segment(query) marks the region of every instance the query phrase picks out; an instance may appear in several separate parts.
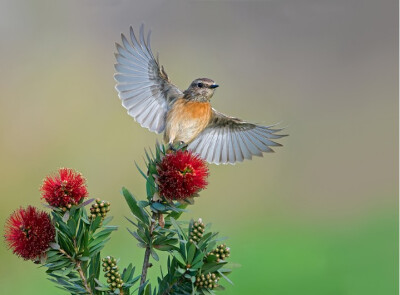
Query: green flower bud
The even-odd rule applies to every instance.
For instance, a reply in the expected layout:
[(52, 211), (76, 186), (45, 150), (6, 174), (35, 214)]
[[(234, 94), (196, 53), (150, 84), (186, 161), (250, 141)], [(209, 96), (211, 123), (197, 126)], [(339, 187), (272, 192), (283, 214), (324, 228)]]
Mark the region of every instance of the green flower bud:
[(193, 243), (196, 242), (201, 241), (199, 240), (203, 237), (204, 229), (204, 223), (203, 225), (201, 217), (198, 221), (194, 222), (189, 232), (189, 241)]
[[(94, 220), (97, 216), (100, 216), (101, 217), (101, 221), (103, 221), (109, 211), (110, 202), (101, 201), (100, 199), (96, 199), (96, 203), (95, 203), (91, 206), (90, 211), (91, 215), (89, 217), (90, 220)], [(103, 223), (100, 223), (100, 227), (102, 224)]]
[(197, 275), (196, 277), (195, 284), (199, 289), (204, 288), (212, 289), (218, 286), (218, 282), (219, 278), (215, 273), (206, 273), (208, 274), (203, 275), (205, 274)]
[(118, 288), (122, 288), (123, 282), (120, 274), (118, 271), (119, 268), (116, 264), (117, 260), (113, 257), (107, 256), (106, 258), (102, 259), (104, 268), (103, 271), (105, 272), (105, 276), (107, 279), (107, 283), (108, 283), (111, 290), (115, 290)]
[(223, 260), (229, 257), (230, 253), (230, 248), (226, 247), (226, 244), (222, 244), (218, 246), (217, 247), (217, 248), (208, 253), (206, 256), (213, 255), (215, 255), (217, 259), (217, 261), (218, 263), (220, 258), (221, 259)]

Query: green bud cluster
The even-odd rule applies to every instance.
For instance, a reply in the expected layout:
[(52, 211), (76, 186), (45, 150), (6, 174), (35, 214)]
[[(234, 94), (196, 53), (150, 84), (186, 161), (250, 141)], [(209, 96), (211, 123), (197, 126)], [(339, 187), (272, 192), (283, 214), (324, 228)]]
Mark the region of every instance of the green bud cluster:
[(217, 257), (217, 261), (221, 260), (225, 260), (226, 258), (230, 256), (230, 248), (225, 245), (227, 244), (222, 244), (218, 246), (217, 247), (217, 248), (211, 251), (208, 255), (214, 255)]
[(214, 273), (209, 273), (205, 275), (203, 274), (196, 276), (195, 286), (199, 288), (204, 288), (213, 289), (217, 287), (218, 285), (219, 277)]
[(205, 226), (200, 217), (197, 222), (194, 222), (189, 234), (189, 241), (193, 243), (196, 242), (198, 242), (203, 236), (203, 234), (205, 230)]
[(101, 220), (105, 220), (104, 219), (106, 216), (107, 212), (111, 211), (110, 210), (110, 202), (102, 201), (100, 199), (96, 199), (94, 204), (92, 205), (90, 209), (90, 213), (91, 213), (89, 217), (90, 220), (94, 220), (97, 216), (101, 216)]
[(118, 271), (117, 261), (114, 257), (108, 256), (106, 258), (102, 259), (102, 264), (105, 275), (103, 275), (107, 278), (107, 282), (109, 285), (111, 290), (114, 291), (118, 288), (118, 289), (122, 288), (123, 284), (120, 273)]

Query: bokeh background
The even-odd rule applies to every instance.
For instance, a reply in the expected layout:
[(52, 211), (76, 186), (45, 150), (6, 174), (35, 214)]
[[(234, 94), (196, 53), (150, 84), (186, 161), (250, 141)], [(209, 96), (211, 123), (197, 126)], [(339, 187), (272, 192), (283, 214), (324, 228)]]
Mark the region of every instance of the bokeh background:
[[(210, 184), (185, 218), (202, 218), (226, 236), (232, 251), (231, 260), (241, 265), (231, 276), (234, 286), (227, 284), (225, 294), (390, 295), (398, 292), (398, 2), (393, 0), (335, 0), (207, 1), (153, 1), (104, 0), (34, 1), (1, 0), (0, 5), (0, 179), (0, 225), (20, 205), (41, 205), (39, 187), (44, 177), (63, 166), (78, 169), (87, 179), (91, 196), (111, 200), (115, 224), (120, 226), (103, 253), (119, 256), (123, 265), (133, 262), (141, 268), (143, 253), (126, 230), (129, 211), (118, 191), (125, 185), (138, 196), (144, 196), (144, 181), (134, 166), (134, 161), (142, 162), (144, 147), (153, 147), (157, 136), (140, 127), (121, 106), (114, 87), (114, 43), (119, 41), (121, 32), (128, 33), (130, 24), (137, 30), (142, 22), (153, 31), (152, 46), (173, 82), (185, 89), (194, 78), (206, 76), (221, 84), (212, 102), (216, 109), (251, 121), (268, 124), (282, 122), (290, 136), (280, 141), (285, 145), (274, 153), (234, 166), (211, 166)], [(65, 294), (47, 281), (43, 269), (15, 257), (2, 243), (0, 247), (0, 294)], [(153, 279), (158, 272), (156, 266), (150, 272)]]

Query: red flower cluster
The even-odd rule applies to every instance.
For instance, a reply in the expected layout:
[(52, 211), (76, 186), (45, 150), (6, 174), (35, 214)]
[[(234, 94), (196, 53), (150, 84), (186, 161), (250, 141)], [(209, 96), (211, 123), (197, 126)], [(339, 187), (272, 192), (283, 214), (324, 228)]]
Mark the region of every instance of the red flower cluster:
[(8, 219), (5, 226), (5, 239), (9, 248), (13, 250), (13, 253), (27, 260), (34, 260), (47, 250), (49, 246), (49, 243), (53, 241), (55, 237), (55, 230), (48, 214), (29, 205), (26, 210), (21, 208), (15, 211)]
[(69, 207), (78, 204), (84, 198), (88, 196), (85, 180), (81, 174), (74, 171), (74, 170), (66, 168), (59, 169), (59, 174), (53, 177), (49, 176), (45, 179), (43, 184), (41, 188), (42, 196), (47, 202), (50, 205), (56, 207)]
[(175, 153), (166, 155), (158, 166), (157, 169), (158, 175), (157, 182), (159, 186), (159, 191), (161, 195), (168, 199), (173, 200), (185, 199), (205, 188), (207, 184), (208, 168), (204, 160), (188, 151), (182, 151), (180, 150)]

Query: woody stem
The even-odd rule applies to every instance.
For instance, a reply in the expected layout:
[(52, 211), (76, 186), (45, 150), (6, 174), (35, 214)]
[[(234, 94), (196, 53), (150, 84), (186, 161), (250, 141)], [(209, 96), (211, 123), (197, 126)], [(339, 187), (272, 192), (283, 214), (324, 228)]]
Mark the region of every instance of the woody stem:
[(73, 258), (67, 253), (62, 249), (59, 249), (59, 252), (66, 256), (68, 258), (76, 265), (76, 269), (82, 281), (84, 287), (88, 294), (93, 295), (93, 293), (87, 282), (87, 280), (82, 269), (81, 265), (81, 261), (77, 260), (76, 260)]
[[(148, 244), (146, 247), (144, 258), (144, 260), (142, 270), (140, 285), (141, 286), (145, 283), (148, 269), (151, 265), (149, 262), (150, 255), (151, 251), (151, 244)], [(158, 214), (153, 212), (149, 231), (150, 235), (150, 241), (151, 241), (153, 236), (153, 232), (155, 227), (157, 215)]]

